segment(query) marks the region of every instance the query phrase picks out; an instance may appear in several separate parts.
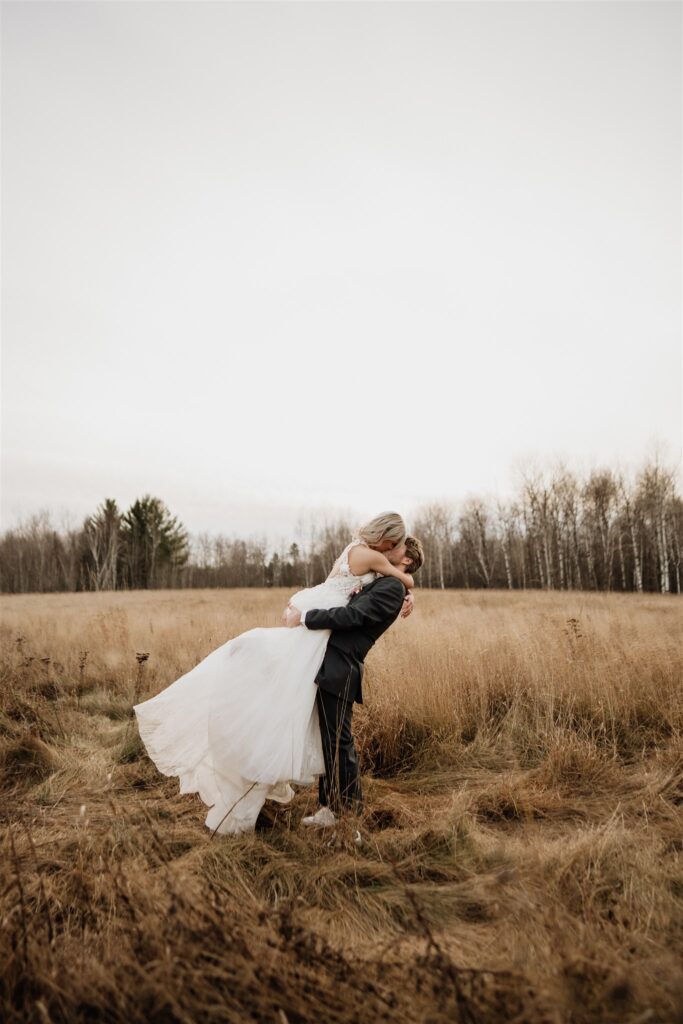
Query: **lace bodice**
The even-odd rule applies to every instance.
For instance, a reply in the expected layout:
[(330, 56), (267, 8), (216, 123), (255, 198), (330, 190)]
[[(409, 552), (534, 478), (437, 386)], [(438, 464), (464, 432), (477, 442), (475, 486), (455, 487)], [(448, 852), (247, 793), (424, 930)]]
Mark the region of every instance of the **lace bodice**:
[(297, 592), (290, 600), (293, 605), (303, 611), (309, 608), (328, 608), (346, 604), (353, 591), (363, 587), (374, 581), (380, 575), (372, 570), (361, 575), (353, 575), (349, 563), (349, 553), (353, 547), (364, 542), (359, 539), (354, 539), (343, 551), (335, 563), (327, 579), (319, 585)]
[(328, 577), (326, 582), (341, 577), (351, 578), (354, 582), (354, 586), (364, 586), (376, 578), (378, 573), (371, 571), (359, 576), (352, 573), (349, 562), (349, 554), (352, 548), (366, 542), (356, 538), (345, 548), (335, 563)]

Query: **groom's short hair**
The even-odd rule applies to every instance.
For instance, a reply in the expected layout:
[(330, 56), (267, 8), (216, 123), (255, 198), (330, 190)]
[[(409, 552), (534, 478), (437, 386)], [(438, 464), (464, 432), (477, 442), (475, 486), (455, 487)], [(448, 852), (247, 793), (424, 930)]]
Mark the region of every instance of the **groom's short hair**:
[(421, 542), (415, 536), (409, 535), (405, 539), (406, 554), (411, 560), (411, 564), (407, 571), (412, 574), (420, 569), (424, 562), (424, 554)]

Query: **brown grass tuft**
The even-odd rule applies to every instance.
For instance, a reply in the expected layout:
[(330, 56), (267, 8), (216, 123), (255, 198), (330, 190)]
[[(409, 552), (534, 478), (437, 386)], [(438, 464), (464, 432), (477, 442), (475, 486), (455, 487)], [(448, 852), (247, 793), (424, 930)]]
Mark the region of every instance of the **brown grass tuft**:
[(29, 786), (46, 778), (58, 769), (60, 763), (55, 751), (37, 736), (29, 734), (17, 738), (6, 740), (0, 747), (0, 776), (2, 788), (18, 786)]

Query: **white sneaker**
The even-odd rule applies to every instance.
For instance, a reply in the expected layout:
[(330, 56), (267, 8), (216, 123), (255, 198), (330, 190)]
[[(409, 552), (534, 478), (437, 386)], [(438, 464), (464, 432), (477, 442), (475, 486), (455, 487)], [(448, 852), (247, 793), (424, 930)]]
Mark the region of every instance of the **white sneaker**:
[(328, 806), (323, 806), (313, 815), (302, 818), (302, 824), (308, 826), (312, 826), (325, 828), (335, 826), (338, 820)]

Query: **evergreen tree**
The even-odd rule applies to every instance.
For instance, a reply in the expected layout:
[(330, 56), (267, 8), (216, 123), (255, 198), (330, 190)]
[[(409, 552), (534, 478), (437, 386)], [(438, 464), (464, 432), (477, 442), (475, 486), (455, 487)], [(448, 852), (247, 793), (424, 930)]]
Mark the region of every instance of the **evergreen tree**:
[(150, 588), (162, 585), (174, 585), (178, 570), (187, 562), (189, 553), (188, 538), (186, 530), (170, 512), (162, 500), (149, 495), (135, 501), (122, 517), (121, 530), (128, 585), (133, 588)]

